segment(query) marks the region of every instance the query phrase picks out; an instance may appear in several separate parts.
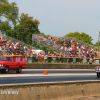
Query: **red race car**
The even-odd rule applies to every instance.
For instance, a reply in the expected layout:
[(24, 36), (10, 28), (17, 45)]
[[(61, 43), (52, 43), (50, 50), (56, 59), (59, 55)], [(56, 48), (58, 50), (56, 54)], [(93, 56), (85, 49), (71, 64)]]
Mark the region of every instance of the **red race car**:
[[(0, 69), (1, 73), (6, 73), (10, 70), (16, 70), (16, 73), (21, 73), (22, 69), (25, 69), (26, 67), (26, 62), (25, 61), (21, 61), (20, 58), (21, 57), (16, 57), (18, 58), (11, 56), (0, 56)], [(16, 59), (17, 59), (17, 60), (16, 61)], [(18, 59), (19, 59), (19, 60), (18, 61)]]

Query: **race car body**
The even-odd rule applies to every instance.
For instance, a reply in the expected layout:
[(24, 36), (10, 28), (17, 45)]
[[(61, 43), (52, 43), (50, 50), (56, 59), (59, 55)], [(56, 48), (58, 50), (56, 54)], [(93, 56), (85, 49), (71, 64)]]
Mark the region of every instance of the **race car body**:
[(97, 77), (100, 77), (100, 66), (96, 66), (95, 69), (96, 74), (97, 72)]
[(16, 61), (15, 57), (11, 56), (0, 56), (0, 69), (1, 73), (6, 73), (10, 70), (16, 70), (17, 73), (21, 73), (22, 69), (25, 69), (26, 67), (26, 62), (24, 61)]

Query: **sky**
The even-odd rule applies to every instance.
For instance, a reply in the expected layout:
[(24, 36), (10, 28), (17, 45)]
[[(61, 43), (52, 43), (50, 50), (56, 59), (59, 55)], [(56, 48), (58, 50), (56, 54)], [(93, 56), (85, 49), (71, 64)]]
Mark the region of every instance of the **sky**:
[[(100, 28), (100, 0), (8, 0), (10, 3), (15, 1), (16, 2), (18, 7), (19, 7), (19, 16), (23, 13), (28, 14), (30, 16), (35, 17), (32, 19), (36, 19), (40, 22), (39, 27), (40, 32), (42, 32), (46, 34), (46, 35), (49, 34), (53, 36), (63, 36), (69, 33), (70, 32), (75, 32), (77, 31), (81, 33), (82, 32), (84, 32), (91, 36), (93, 39), (93, 41), (91, 42), (96, 43), (98, 41)], [(96, 32), (97, 30), (97, 34)]]

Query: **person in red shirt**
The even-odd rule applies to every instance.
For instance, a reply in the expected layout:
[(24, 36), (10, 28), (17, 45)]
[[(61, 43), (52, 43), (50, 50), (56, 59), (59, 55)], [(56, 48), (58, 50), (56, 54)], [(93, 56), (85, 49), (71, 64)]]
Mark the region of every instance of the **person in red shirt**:
[(86, 46), (85, 51), (87, 51), (87, 47)]

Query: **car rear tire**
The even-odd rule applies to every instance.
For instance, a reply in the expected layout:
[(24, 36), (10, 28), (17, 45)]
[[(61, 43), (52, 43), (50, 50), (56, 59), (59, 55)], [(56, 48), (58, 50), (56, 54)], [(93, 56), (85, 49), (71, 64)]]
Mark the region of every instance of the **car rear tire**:
[(99, 78), (100, 77), (100, 73), (97, 73), (97, 77)]
[(17, 70), (16, 73), (21, 73), (22, 69), (21, 65)]

